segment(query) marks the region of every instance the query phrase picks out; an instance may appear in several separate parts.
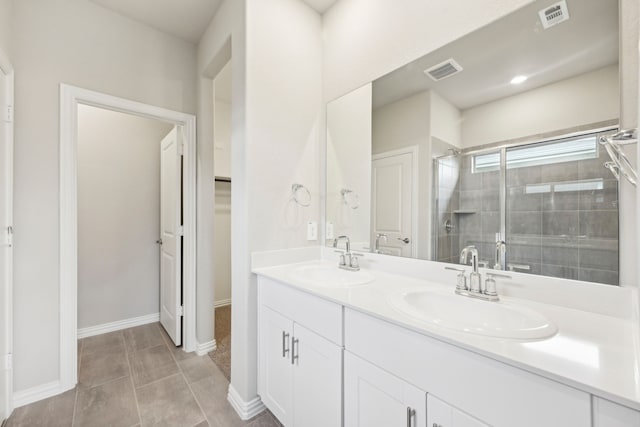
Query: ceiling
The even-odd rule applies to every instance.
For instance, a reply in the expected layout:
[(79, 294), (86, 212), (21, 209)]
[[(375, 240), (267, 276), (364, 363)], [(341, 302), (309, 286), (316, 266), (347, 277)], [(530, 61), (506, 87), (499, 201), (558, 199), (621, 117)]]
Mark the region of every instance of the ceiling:
[[(158, 30), (175, 36), (192, 43), (198, 43), (223, 0), (95, 0), (89, 0), (115, 12), (152, 27)], [(337, 0), (301, 0), (321, 14), (330, 8)]]
[[(567, 0), (570, 19), (544, 31), (537, 12), (553, 4), (559, 0), (539, 0), (485, 27), (451, 43), (388, 74), (375, 81), (373, 87), (373, 103), (376, 108), (426, 90), (433, 90), (461, 110), (527, 91), (564, 79), (613, 64), (618, 63), (618, 0)], [(449, 59), (453, 59), (463, 67), (463, 71), (437, 82), (424, 74), (424, 70)], [(511, 79), (518, 75), (527, 75), (529, 80), (519, 85), (510, 84)]]

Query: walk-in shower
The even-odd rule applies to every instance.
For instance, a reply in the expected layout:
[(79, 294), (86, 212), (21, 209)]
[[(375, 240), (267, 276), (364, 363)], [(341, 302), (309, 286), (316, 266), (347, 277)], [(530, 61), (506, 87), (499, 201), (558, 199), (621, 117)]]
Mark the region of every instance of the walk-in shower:
[[(600, 136), (613, 133), (614, 128), (591, 132), (495, 146), (449, 154), (434, 160), (434, 187), (433, 254), (437, 261), (459, 263), (460, 249), (473, 244), (478, 250), (482, 266), (543, 275), (610, 284), (619, 284), (618, 225), (618, 182), (604, 164), (608, 159), (605, 149), (597, 142)], [(496, 252), (496, 244), (502, 241), (506, 243), (506, 252)]]

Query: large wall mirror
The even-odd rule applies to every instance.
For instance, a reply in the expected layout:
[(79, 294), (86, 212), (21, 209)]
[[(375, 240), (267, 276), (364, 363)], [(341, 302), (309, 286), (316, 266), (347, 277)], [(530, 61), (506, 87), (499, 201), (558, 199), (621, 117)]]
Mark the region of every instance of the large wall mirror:
[(619, 32), (617, 0), (568, 0), (560, 2), (540, 0), (406, 65), (334, 101), (327, 104), (327, 245), (338, 235), (349, 235), (352, 249), (459, 264), (462, 248), (475, 245), (484, 267), (610, 284), (619, 284), (619, 241), (618, 181), (604, 165), (607, 157), (597, 138), (617, 131), (619, 119)]

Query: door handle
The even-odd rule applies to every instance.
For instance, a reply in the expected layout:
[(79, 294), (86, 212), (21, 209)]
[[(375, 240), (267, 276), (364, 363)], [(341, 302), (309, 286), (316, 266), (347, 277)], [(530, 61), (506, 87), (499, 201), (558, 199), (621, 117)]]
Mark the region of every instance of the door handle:
[(163, 244), (162, 239), (158, 239), (157, 241), (156, 239), (156, 244), (161, 245)]
[(413, 421), (415, 414), (415, 410), (410, 407), (407, 407), (407, 427), (412, 427), (413, 425)]
[(286, 357), (287, 353), (290, 351), (288, 347), (287, 346), (289, 335), (289, 334), (284, 331), (282, 333), (282, 357)]
[(410, 243), (410, 239), (407, 237), (405, 238), (397, 238), (397, 240), (399, 240), (406, 244), (409, 244)]
[(298, 360), (299, 357), (296, 350), (298, 348), (299, 340), (295, 338), (293, 338), (292, 341), (292, 346), (291, 350), (292, 350), (291, 354), (292, 354), (291, 360), (291, 364), (294, 365), (295, 365), (295, 361)]

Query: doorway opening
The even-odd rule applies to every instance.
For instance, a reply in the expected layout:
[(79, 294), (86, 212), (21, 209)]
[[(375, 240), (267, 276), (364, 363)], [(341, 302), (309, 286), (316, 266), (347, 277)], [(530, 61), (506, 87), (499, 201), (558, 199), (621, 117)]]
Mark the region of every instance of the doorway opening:
[[(60, 276), (61, 292), (60, 391), (71, 389), (77, 384), (78, 335), (88, 336), (134, 326), (132, 322), (151, 322), (162, 317), (165, 306), (172, 306), (171, 312), (164, 322), (169, 336), (186, 351), (194, 351), (196, 346), (195, 329), (195, 193), (195, 116), (61, 84), (60, 165), (61, 200), (60, 223)], [(160, 194), (154, 203), (152, 195), (156, 191), (142, 184), (142, 175), (153, 175), (153, 168), (144, 173), (130, 166), (126, 172), (123, 165), (151, 154), (138, 152), (144, 144), (129, 143), (120, 149), (114, 146), (128, 142), (111, 138), (115, 131), (113, 127), (104, 130), (110, 144), (100, 144), (102, 151), (91, 145), (85, 146), (86, 132), (91, 131), (98, 142), (106, 137), (97, 135), (98, 125), (85, 127), (79, 120), (89, 112), (96, 112), (126, 121), (137, 119), (137, 123), (160, 122), (152, 131), (160, 140), (153, 142), (158, 176), (157, 188)], [(127, 286), (129, 282), (139, 282), (141, 272), (154, 268), (152, 257), (156, 257), (156, 277), (163, 286), (166, 278), (172, 285), (167, 292), (159, 291), (155, 300), (156, 308), (151, 314), (112, 321), (97, 308), (90, 314), (82, 311), (82, 301), (98, 302), (98, 306), (126, 311), (132, 304), (137, 287)], [(161, 212), (154, 232), (132, 209)], [(128, 245), (135, 246), (134, 241), (139, 241), (147, 250), (138, 248), (135, 262), (125, 263)], [(88, 259), (102, 266), (120, 259), (120, 265), (113, 265), (89, 272), (81, 262)], [(125, 297), (106, 296), (115, 283), (125, 284)], [(102, 280), (101, 292), (94, 289), (78, 289), (79, 278), (94, 285)], [(110, 178), (102, 181), (102, 194), (89, 184), (102, 174)], [(146, 201), (156, 207), (140, 208)], [(83, 159), (90, 159), (89, 165), (78, 164)], [(153, 282), (153, 272), (146, 280)], [(105, 304), (111, 297), (115, 304)], [(147, 249), (150, 244), (155, 255)], [(155, 244), (162, 244), (160, 252)], [(116, 161), (108, 162), (110, 155)], [(144, 132), (135, 137), (141, 139)]]
[(231, 170), (231, 145), (232, 123), (231, 119), (232, 85), (232, 73), (230, 60), (213, 79), (213, 134), (214, 148), (213, 152), (214, 176), (214, 287), (214, 332), (217, 349), (210, 356), (229, 381), (231, 369), (231, 286), (231, 201), (232, 193)]

